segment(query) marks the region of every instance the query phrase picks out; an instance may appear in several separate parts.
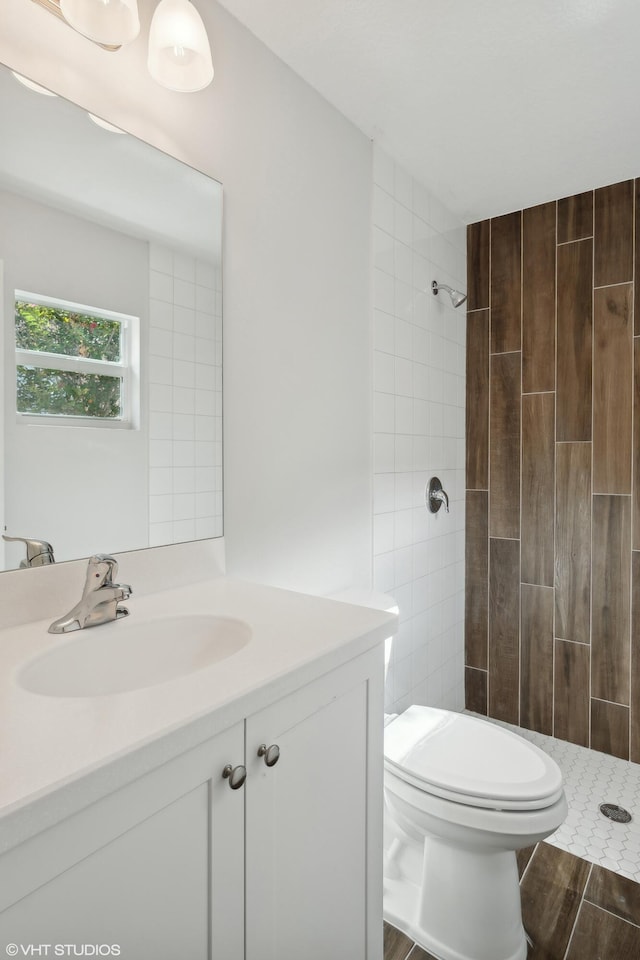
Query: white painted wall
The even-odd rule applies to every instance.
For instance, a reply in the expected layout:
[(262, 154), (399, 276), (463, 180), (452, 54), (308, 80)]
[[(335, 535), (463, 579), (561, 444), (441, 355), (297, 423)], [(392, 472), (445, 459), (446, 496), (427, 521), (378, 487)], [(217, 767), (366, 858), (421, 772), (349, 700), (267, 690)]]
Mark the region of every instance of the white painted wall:
[[(391, 158), (377, 148), (374, 152), (373, 247), (374, 281), (374, 501), (374, 583), (376, 590), (396, 596), (400, 612), (400, 630), (393, 642), (386, 684), (386, 711), (398, 713), (414, 702), (456, 710), (464, 707), (464, 550), (465, 306), (454, 310), (447, 294), (432, 295), (431, 283), (434, 279), (463, 291), (466, 287), (466, 227)], [(450, 513), (430, 514), (424, 507), (424, 488), (433, 474), (439, 477), (450, 498)]]
[(222, 181), (225, 200), (223, 275), (224, 305), (225, 527), (229, 573), (303, 590), (331, 592), (370, 581), (371, 541), (369, 272), (371, 151), (367, 139), (214, 2), (197, 2), (211, 37), (216, 73), (212, 87), (196, 95), (177, 95), (155, 85), (145, 70), (145, 38), (154, 2), (141, 0), (142, 37), (115, 55), (97, 48), (27, 0), (4, 0), (0, 8), (0, 60)]
[[(2, 334), (5, 324), (6, 305), (4, 287), (4, 262), (0, 253), (0, 370), (4, 370), (5, 356), (4, 342), (5, 338)], [(0, 534), (5, 528), (5, 520), (4, 516), (5, 498), (4, 470), (0, 468)], [(4, 430), (0, 429), (0, 463), (5, 464)], [(4, 424), (4, 391), (0, 383), (0, 424)], [(5, 542), (0, 539), (0, 570), (5, 570)]]
[[(14, 194), (0, 193), (0, 254), (4, 260), (4, 401), (5, 405), (4, 440), (5, 523), (8, 535), (33, 537), (51, 542), (58, 561), (101, 552), (135, 549), (148, 543), (147, 417), (144, 408), (140, 427), (132, 430), (17, 422), (15, 409), (13, 310), (15, 289), (139, 317), (142, 341), (146, 345), (148, 298), (148, 245), (144, 242)], [(14, 568), (24, 555), (24, 548), (17, 543), (6, 546), (7, 563)], [(146, 369), (142, 370), (141, 390), (146, 389)]]

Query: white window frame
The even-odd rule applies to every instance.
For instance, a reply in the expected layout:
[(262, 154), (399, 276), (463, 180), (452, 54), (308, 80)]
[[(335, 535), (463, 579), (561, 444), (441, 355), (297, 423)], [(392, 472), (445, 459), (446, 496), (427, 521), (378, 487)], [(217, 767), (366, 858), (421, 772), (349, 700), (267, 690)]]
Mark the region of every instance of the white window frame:
[(121, 380), (121, 416), (117, 418), (106, 418), (79, 416), (63, 414), (36, 414), (18, 411), (15, 400), (17, 424), (30, 424), (118, 429), (139, 429), (140, 407), (139, 345), (140, 337), (140, 321), (138, 317), (61, 299), (32, 293), (16, 289), (14, 293), (14, 302), (21, 301), (118, 322), (121, 328), (121, 358), (119, 362), (99, 360), (52, 353), (15, 348), (16, 396), (17, 392), (17, 366), (24, 366), (113, 377)]

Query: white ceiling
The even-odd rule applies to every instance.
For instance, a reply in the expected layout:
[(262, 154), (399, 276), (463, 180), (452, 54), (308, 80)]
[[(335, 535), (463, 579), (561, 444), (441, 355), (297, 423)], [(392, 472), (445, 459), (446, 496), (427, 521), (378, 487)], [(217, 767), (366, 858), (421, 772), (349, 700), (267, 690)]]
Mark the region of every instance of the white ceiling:
[(430, 188), (466, 223), (640, 175), (640, 0), (221, 0), (222, 4), (296, 72)]

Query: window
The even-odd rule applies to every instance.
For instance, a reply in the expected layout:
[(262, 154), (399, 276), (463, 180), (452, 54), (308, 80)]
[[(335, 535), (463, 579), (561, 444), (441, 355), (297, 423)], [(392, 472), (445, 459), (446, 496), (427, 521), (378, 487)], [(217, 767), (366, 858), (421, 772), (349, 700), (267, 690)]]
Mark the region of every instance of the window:
[(132, 394), (135, 378), (133, 374), (138, 358), (133, 356), (137, 342), (137, 318), (95, 308), (16, 291), (15, 296), (16, 392), (16, 411), (20, 418), (46, 418), (49, 423), (81, 422), (85, 425), (125, 427), (133, 427), (133, 412), (137, 404)]

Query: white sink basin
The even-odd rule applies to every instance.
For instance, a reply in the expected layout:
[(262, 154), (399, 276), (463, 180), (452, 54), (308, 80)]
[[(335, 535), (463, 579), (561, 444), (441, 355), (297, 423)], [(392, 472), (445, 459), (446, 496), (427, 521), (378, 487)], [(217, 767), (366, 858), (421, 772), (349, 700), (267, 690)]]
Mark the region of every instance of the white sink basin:
[(209, 615), (189, 615), (177, 617), (137, 620), (134, 614), (128, 618), (80, 631), (74, 638), (41, 655), (22, 668), (18, 676), (19, 685), (32, 692), (52, 697), (90, 697), (120, 693), (153, 686), (208, 667), (231, 656), (247, 644), (251, 636), (251, 627), (239, 620)]

